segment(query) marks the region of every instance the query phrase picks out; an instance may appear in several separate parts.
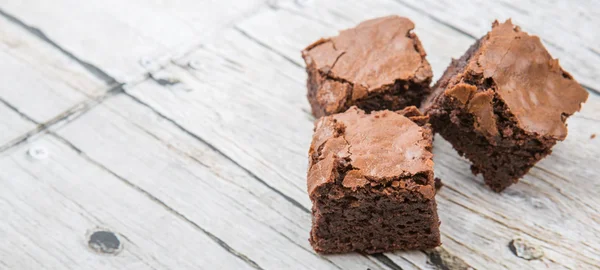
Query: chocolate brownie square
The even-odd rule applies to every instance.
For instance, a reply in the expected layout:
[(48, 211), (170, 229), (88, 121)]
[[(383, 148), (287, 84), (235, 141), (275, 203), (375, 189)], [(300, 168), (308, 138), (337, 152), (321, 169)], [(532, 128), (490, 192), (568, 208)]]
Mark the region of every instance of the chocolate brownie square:
[(499, 192), (514, 183), (542, 158), (551, 153), (551, 148), (557, 141), (564, 140), (567, 135), (566, 119), (581, 108), (581, 104), (586, 101), (588, 94), (570, 75), (560, 67), (558, 60), (552, 58), (537, 36), (529, 36), (509, 20), (504, 23), (493, 22), (492, 30), (479, 40), (459, 59), (452, 62), (439, 81), (434, 86), (432, 95), (423, 103), (423, 109), (430, 117), (434, 130), (451, 143), (456, 150), (472, 162), (472, 171), (476, 174), (481, 173), (486, 183), (492, 190)]
[(399, 112), (379, 111), (368, 114), (356, 107), (352, 107), (345, 112), (321, 118), (315, 125), (315, 131), (309, 153), (310, 157), (308, 175), (308, 193), (313, 204), (312, 211), (312, 229), (310, 235), (310, 243), (318, 253), (339, 253), (355, 251), (373, 253), (397, 250), (426, 249), (440, 245), (439, 223), (436, 209), (432, 154), (432, 132), (425, 116), (421, 115), (415, 106), (410, 106)]
[(430, 86), (432, 75), (431, 67), (425, 58), (426, 54), (418, 38), (412, 31), (414, 24), (409, 19), (396, 16), (390, 16), (361, 22), (356, 28), (341, 31), (338, 36), (319, 40), (302, 51), (308, 75), (308, 99), (311, 105), (313, 114), (317, 117), (346, 111), (350, 106), (356, 106), (368, 112), (382, 109), (398, 110), (410, 105), (418, 106), (430, 92)]

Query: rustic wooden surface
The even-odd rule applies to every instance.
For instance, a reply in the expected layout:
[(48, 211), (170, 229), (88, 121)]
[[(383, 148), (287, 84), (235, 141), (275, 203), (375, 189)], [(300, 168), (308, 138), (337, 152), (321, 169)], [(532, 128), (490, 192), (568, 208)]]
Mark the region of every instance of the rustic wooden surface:
[[(600, 181), (599, 177), (600, 137), (600, 4), (596, 1), (440, 1), (377, 0), (327, 1), (305, 0), (153, 1), (0, 0), (0, 70), (4, 75), (0, 89), (0, 216), (0, 269), (480, 269), (600, 269)], [(322, 256), (314, 253), (307, 241), (310, 224), (310, 202), (305, 190), (306, 156), (312, 133), (312, 119), (305, 96), (306, 73), (299, 51), (309, 43), (370, 18), (397, 13), (413, 20), (437, 79), (453, 57), (458, 57), (497, 20), (511, 18), (526, 31), (540, 35), (551, 54), (591, 92), (583, 109), (568, 120), (570, 136), (518, 183), (499, 195), (486, 189), (480, 176), (470, 175), (469, 165), (439, 136), (434, 146), (436, 174), (446, 184), (437, 195), (443, 246), (434, 250), (390, 253), (368, 256), (357, 254)], [(508, 245), (516, 238), (524, 239), (529, 247), (543, 251), (543, 257), (533, 261), (516, 256)]]

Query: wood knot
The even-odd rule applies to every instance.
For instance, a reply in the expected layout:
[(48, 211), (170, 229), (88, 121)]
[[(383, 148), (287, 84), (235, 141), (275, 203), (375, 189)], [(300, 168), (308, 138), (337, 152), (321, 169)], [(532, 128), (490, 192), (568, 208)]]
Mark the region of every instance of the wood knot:
[(201, 70), (205, 69), (205, 67), (201, 61), (199, 60), (194, 59), (190, 61), (189, 60), (188, 65), (189, 67), (195, 70)]
[(48, 158), (49, 154), (48, 150), (45, 147), (41, 146), (34, 146), (27, 151), (27, 154), (32, 158), (36, 160), (43, 160), (47, 158)]
[(97, 230), (90, 234), (88, 238), (88, 246), (93, 250), (98, 253), (111, 255), (115, 255), (119, 253), (122, 249), (123, 245), (116, 233), (106, 230)]

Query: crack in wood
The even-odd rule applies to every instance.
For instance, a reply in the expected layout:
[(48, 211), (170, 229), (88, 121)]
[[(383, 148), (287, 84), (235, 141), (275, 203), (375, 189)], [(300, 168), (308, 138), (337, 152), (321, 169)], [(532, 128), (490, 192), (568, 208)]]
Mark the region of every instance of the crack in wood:
[(384, 254), (380, 253), (376, 254), (372, 254), (372, 256), (380, 262), (385, 265), (391, 269), (396, 270), (403, 270), (403, 268), (398, 265), (394, 262), (388, 257)]
[[(402, 0), (393, 0), (397, 3), (415, 11), (453, 30), (461, 34), (474, 40), (478, 40), (479, 38), (451, 24), (444, 21), (444, 20), (437, 17), (421, 9), (409, 4)], [(549, 41), (545, 39), (542, 39), (545, 43), (554, 48), (561, 51), (564, 51), (564, 49), (558, 45)], [(600, 95), (600, 91), (589, 86), (580, 83), (581, 86), (585, 88), (589, 91), (597, 95)], [(598, 55), (600, 55), (596, 52), (590, 49), (589, 50)]]
[[(462, 207), (467, 210), (471, 211), (471, 212), (480, 216), (488, 220), (496, 223), (504, 227), (531, 237), (531, 238), (547, 244), (550, 246), (561, 246), (566, 249), (578, 255), (583, 259), (587, 259), (581, 261), (590, 264), (592, 263), (586, 260), (594, 258), (590, 258), (585, 254), (569, 248), (568, 246), (561, 245), (557, 242), (546, 239), (524, 230), (522, 230), (518, 227), (512, 226), (502, 221), (491, 216), (478, 211), (476, 209), (469, 207), (450, 198), (442, 195), (443, 198), (448, 201)], [(463, 244), (447, 235), (445, 236), (450, 238), (454, 241), (462, 245)]]
[(108, 85), (112, 85), (118, 83), (115, 79), (108, 74), (97, 67), (79, 58), (52, 40), (43, 32), (39, 29), (35, 27), (29, 25), (24, 22), (16, 17), (0, 9), (0, 15), (15, 24), (23, 28), (30, 33), (35, 36), (39, 38), (50, 45), (58, 50), (66, 56), (81, 65), (85, 69), (103, 81)]
[(406, 7), (415, 11), (451, 29), (457, 32), (474, 40), (477, 40), (478, 38), (471, 34), (465, 31), (434, 16), (421, 9), (411, 5), (401, 0), (395, 0), (395, 2)]
[[(50, 120), (42, 124), (38, 123), (38, 127), (1, 147), (0, 152), (2, 152), (26, 142), (29, 138), (46, 130), (50, 127), (71, 117), (77, 114), (81, 115), (103, 101), (105, 99), (116, 94), (125, 93), (137, 102), (147, 107), (183, 131), (206, 145), (232, 162), (246, 172), (255, 179), (297, 207), (308, 213), (311, 212), (292, 198), (275, 189), (246, 168), (242, 166), (226, 155), (214, 146), (208, 143), (203, 139), (188, 131), (174, 121), (161, 114), (153, 108), (135, 97), (125, 92), (122, 83), (118, 83), (117, 80), (99, 68), (91, 64), (80, 59), (70, 52), (60, 46), (49, 38), (39, 29), (28, 25), (17, 18), (7, 13), (0, 9), (0, 15), (23, 28), (60, 51), (62, 53), (79, 64), (95, 76), (102, 80), (109, 85), (119, 84), (99, 97), (77, 104), (73, 107)], [(243, 254), (238, 252), (232, 248), (226, 243), (211, 233), (205, 230), (197, 224), (155, 197), (153, 195), (113, 172), (101, 164), (88, 157), (81, 150), (65, 139), (55, 134), (54, 135), (70, 147), (91, 162), (105, 170), (138, 191), (144, 194), (157, 203), (203, 232), (209, 237), (226, 250), (244, 261), (256, 269), (262, 269), (258, 264)], [(31, 120), (31, 118), (18, 111), (14, 106), (8, 104), (7, 106), (19, 114)], [(282, 55), (282, 56), (293, 64), (301, 68), (299, 64), (288, 58)], [(250, 39), (253, 39), (239, 28), (238, 30)], [(259, 43), (260, 45), (269, 47)]]
[(137, 97), (126, 92), (123, 93), (133, 99), (137, 103), (146, 107), (188, 135), (200, 142), (204, 144), (212, 150), (219, 154), (247, 173), (253, 178), (277, 194), (281, 196), (286, 200), (295, 206), (307, 213), (311, 213), (309, 209), (305, 207), (297, 201), (273, 187), (254, 173), (245, 167), (240, 164), (229, 156), (216, 147), (194, 133), (186, 129), (177, 122), (158, 111), (148, 104), (142, 101)]
[(86, 155), (82, 150), (69, 141), (57, 134), (53, 134), (56, 138), (69, 147), (80, 154), (80, 156), (120, 180), (128, 186), (141, 193), (151, 200), (160, 205), (166, 210), (194, 227), (205, 234), (221, 247), (233, 255), (239, 258), (255, 269), (263, 270), (256, 262), (255, 262), (245, 255), (235, 250), (225, 242), (213, 234), (203, 228), (198, 224), (173, 208), (147, 191), (130, 181), (109, 169), (107, 167)]
[[(189, 158), (197, 162), (201, 165), (211, 170), (211, 167), (199, 160), (195, 157), (178, 148), (163, 140), (154, 134), (139, 126), (136, 123), (132, 123), (137, 127), (143, 132), (147, 134), (153, 138), (166, 145), (171, 149), (176, 152)], [(395, 270), (402, 269), (401, 267), (396, 264), (386, 256), (382, 253), (376, 260), (391, 268)], [(285, 238), (298, 247), (307, 251), (312, 253), (312, 251), (298, 244), (292, 239), (275, 228), (270, 225), (259, 220), (252, 218), (256, 221), (264, 224), (269, 227), (280, 235)], [(320, 256), (320, 258), (332, 264), (338, 269), (342, 269), (335, 263), (328, 258), (324, 256)], [(240, 185), (239, 187), (245, 190), (252, 195), (258, 196)], [(228, 158), (218, 151), (216, 153), (226, 158)], [(295, 224), (293, 221), (282, 215), (286, 219)], [(170, 121), (159, 114), (157, 114), (165, 119), (165, 120)], [(305, 213), (307, 209), (303, 209), (301, 208)], [(279, 210), (273, 209), (275, 211), (279, 213)], [(367, 256), (365, 257), (370, 260), (372, 259)], [(241, 169), (245, 169), (244, 168), (238, 165)], [(240, 205), (241, 208), (246, 206)], [(206, 142), (205, 144), (210, 147)], [(175, 125), (177, 124), (170, 122)], [(265, 206), (269, 207), (268, 205)]]
[(47, 130), (58, 123), (69, 122), (75, 119), (99, 104), (106, 99), (123, 92), (122, 84), (113, 87), (100, 96), (86, 100), (73, 106), (64, 112), (43, 123), (38, 123), (28, 116), (20, 112), (16, 108), (5, 101), (0, 99), (1, 102), (20, 115), (37, 124), (36, 128), (14, 139), (0, 147), (0, 153), (12, 148), (20, 145), (35, 136)]
[(600, 96), (600, 90), (595, 89), (590, 86), (583, 84), (580, 83), (580, 85), (586, 89), (590, 92), (596, 95)]
[[(252, 195), (253, 196), (258, 197), (260, 196), (249, 189), (221, 176), (218, 172), (213, 170), (213, 167), (205, 163), (195, 156), (179, 148), (164, 140), (155, 134), (147, 130), (136, 123), (131, 123), (142, 132), (155, 139), (166, 146), (173, 151), (192, 160), (193, 160), (210, 171), (222, 180), (227, 181)], [(275, 208), (273, 208), (267, 204), (265, 206), (282, 215), (282, 217), (289, 221), (290, 223), (295, 225), (299, 228), (301, 228), (296, 222), (290, 219), (282, 213)], [(249, 208), (244, 205), (240, 204), (239, 206), (251, 212)], [(229, 196), (226, 193), (225, 196)], [(266, 224), (264, 225), (271, 226)], [(259, 220), (256, 221), (260, 222)]]
[(172, 86), (180, 84), (181, 82), (180, 80), (174, 77), (159, 77), (152, 73), (148, 73), (149, 76), (151, 80), (162, 86)]
[[(101, 70), (86, 62), (81, 61), (72, 54), (57, 45), (38, 29), (27, 25), (0, 10), (0, 15), (7, 17), (10, 21), (10, 16), (14, 18), (13, 22), (16, 23), (25, 28), (30, 32), (38, 37), (51, 44), (63, 53), (79, 63), (81, 65), (96, 76), (101, 76), (105, 75), (114, 81), (114, 79)], [(236, 162), (232, 160), (229, 156), (224, 155), (221, 151), (217, 150), (215, 146), (209, 144), (201, 138), (190, 132), (170, 119), (159, 113), (152, 107), (142, 102), (142, 104), (154, 111), (165, 119), (169, 121), (186, 133), (210, 147), (211, 149), (215, 150), (220, 154), (248, 173), (257, 180), (280, 195), (287, 199), (287, 196), (267, 185), (264, 181)], [(273, 52), (277, 54), (298, 67), (303, 68), (302, 66), (292, 59), (276, 51), (272, 48), (251, 36), (237, 27), (233, 27), (247, 38)], [(78, 117), (96, 105), (86, 108), (81, 108), (81, 110), (65, 115), (60, 119), (41, 129), (31, 134), (32, 136), (38, 133), (43, 132), (53, 125), (67, 119), (71, 120), (74, 116)], [(434, 20), (451, 28), (460, 32), (461, 30), (443, 22), (433, 17), (429, 17)], [(597, 90), (591, 88), (584, 85), (583, 86), (587, 89), (597, 95), (600, 94)], [(385, 255), (381, 254), (385, 259), (382, 260), (386, 261), (389, 260), (393, 265), (397, 265), (387, 257)], [(102, 73), (100, 75), (89, 69), (96, 69)], [(295, 202), (305, 211), (308, 212), (308, 209), (303, 208), (298, 202), (291, 199)], [(10, 108), (20, 114), (17, 109), (7, 105)], [(30, 136), (26, 136), (20, 143), (27, 140)], [(136, 102), (140, 102), (136, 97), (131, 96)], [(388, 265), (378, 258), (376, 259), (386, 265)], [(7, 150), (0, 147), (0, 152)], [(388, 266), (393, 269), (403, 269), (399, 267), (396, 268)], [(83, 153), (79, 150), (79, 154), (86, 155)], [(466, 32), (467, 36), (473, 37)], [(402, 1), (398, 1), (399, 3), (403, 3)], [(2, 261), (0, 261), (0, 265), (2, 265)], [(51, 121), (45, 122), (50, 123)], [(167, 207), (169, 206), (163, 205)]]
[(280, 52), (252, 36), (237, 26), (235, 26), (232, 28), (241, 34), (245, 37), (264, 48), (278, 55), (286, 60), (295, 66), (304, 70), (304, 66)]
[[(334, 26), (316, 17), (313, 17), (303, 12), (299, 12), (295, 10), (285, 7), (279, 7), (279, 9), (290, 13), (291, 14), (304, 18), (311, 21), (314, 21), (322, 25), (323, 26), (330, 28), (334, 27)], [(346, 18), (343, 18), (347, 21), (351, 21)], [(341, 14), (338, 14), (340, 18), (342, 17)]]
[(39, 123), (29, 116), (22, 112), (17, 108), (11, 104), (0, 97), (0, 103), (1, 103), (16, 113), (23, 118), (31, 122), (39, 125)]
[[(478, 254), (480, 258), (483, 258), (488, 261), (497, 263), (498, 264), (502, 266), (506, 269), (511, 269), (506, 265), (504, 264), (500, 261), (495, 260), (489, 256), (483, 253), (482, 253), (478, 250), (473, 248), (462, 242), (452, 237), (448, 234), (444, 233), (441, 234), (446, 238), (449, 239), (459, 245), (468, 250), (472, 253), (474, 254)], [(463, 260), (457, 255), (453, 255), (460, 259)]]
[[(212, 167), (204, 163), (196, 157), (179, 148), (164, 140), (158, 136), (135, 123), (130, 123), (142, 132), (155, 139), (161, 143), (166, 145), (170, 149), (181, 155), (191, 159), (197, 162), (202, 166), (212, 171)], [(296, 246), (312, 254), (312, 251), (299, 244), (292, 239), (288, 236), (269, 224), (262, 221), (251, 216), (250, 218), (258, 222), (263, 224), (281, 236), (289, 241)], [(324, 256), (318, 256), (322, 259), (330, 263), (338, 269), (343, 269), (334, 262), (328, 258)], [(291, 224), (298, 225), (292, 220), (291, 220), (276, 209), (272, 207), (272, 210), (282, 215), (282, 217), (289, 221)], [(242, 186), (240, 186), (232, 182), (231, 183), (235, 185), (256, 197), (258, 197), (258, 195)], [(244, 208), (250, 212), (252, 211), (244, 205), (239, 203), (239, 207)], [(118, 114), (118, 112), (110, 108), (108, 108), (112, 111)], [(271, 208), (271, 206), (267, 204), (264, 206)], [(220, 178), (226, 181), (230, 181), (225, 178)], [(221, 154), (215, 152), (217, 154), (223, 157), (225, 157)], [(372, 261), (370, 257), (365, 257), (368, 259)], [(168, 121), (164, 116), (163, 119)], [(224, 194), (225, 197), (230, 195)], [(217, 174), (217, 177), (221, 177), (221, 176)], [(229, 198), (233, 199), (232, 197)]]

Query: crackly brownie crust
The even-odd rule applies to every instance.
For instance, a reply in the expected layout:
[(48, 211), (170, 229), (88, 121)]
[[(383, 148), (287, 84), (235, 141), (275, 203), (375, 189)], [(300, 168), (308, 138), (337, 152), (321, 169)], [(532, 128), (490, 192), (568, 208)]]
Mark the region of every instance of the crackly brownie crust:
[(550, 153), (553, 145), (567, 136), (566, 119), (580, 109), (581, 103), (587, 99), (587, 92), (566, 72), (559, 65), (557, 60), (552, 59), (541, 43), (538, 37), (529, 35), (513, 25), (510, 20), (502, 24), (495, 22), (492, 31), (478, 41), (458, 60), (454, 60), (440, 79), (433, 87), (433, 92), (422, 105), (423, 109), (431, 118), (431, 122), (435, 130), (451, 143), (456, 150), (472, 162), (472, 171), (476, 174), (481, 173), (487, 185), (498, 193), (517, 181), (538, 161)]
[(411, 105), (419, 105), (424, 98), (429, 94), (432, 75), (431, 67), (425, 58), (426, 54), (417, 36), (411, 32), (415, 25), (406, 18), (395, 16), (389, 16), (363, 22), (355, 28), (342, 31), (338, 36), (317, 41), (306, 48), (302, 53), (305, 62), (308, 75), (307, 85), (308, 89), (307, 96), (312, 108), (313, 114), (317, 117), (342, 112), (352, 106), (356, 106), (368, 112), (382, 109), (398, 110)]
[(338, 253), (356, 251), (374, 253), (395, 250), (424, 249), (434, 247), (440, 244), (439, 233), (439, 222), (436, 210), (432, 154), (432, 133), (426, 118), (413, 106), (399, 112), (383, 111), (367, 114), (354, 106), (344, 113), (321, 118), (315, 125), (315, 132), (309, 153), (308, 192), (313, 205), (312, 211), (313, 223), (309, 241), (316, 251), (322, 253)]

